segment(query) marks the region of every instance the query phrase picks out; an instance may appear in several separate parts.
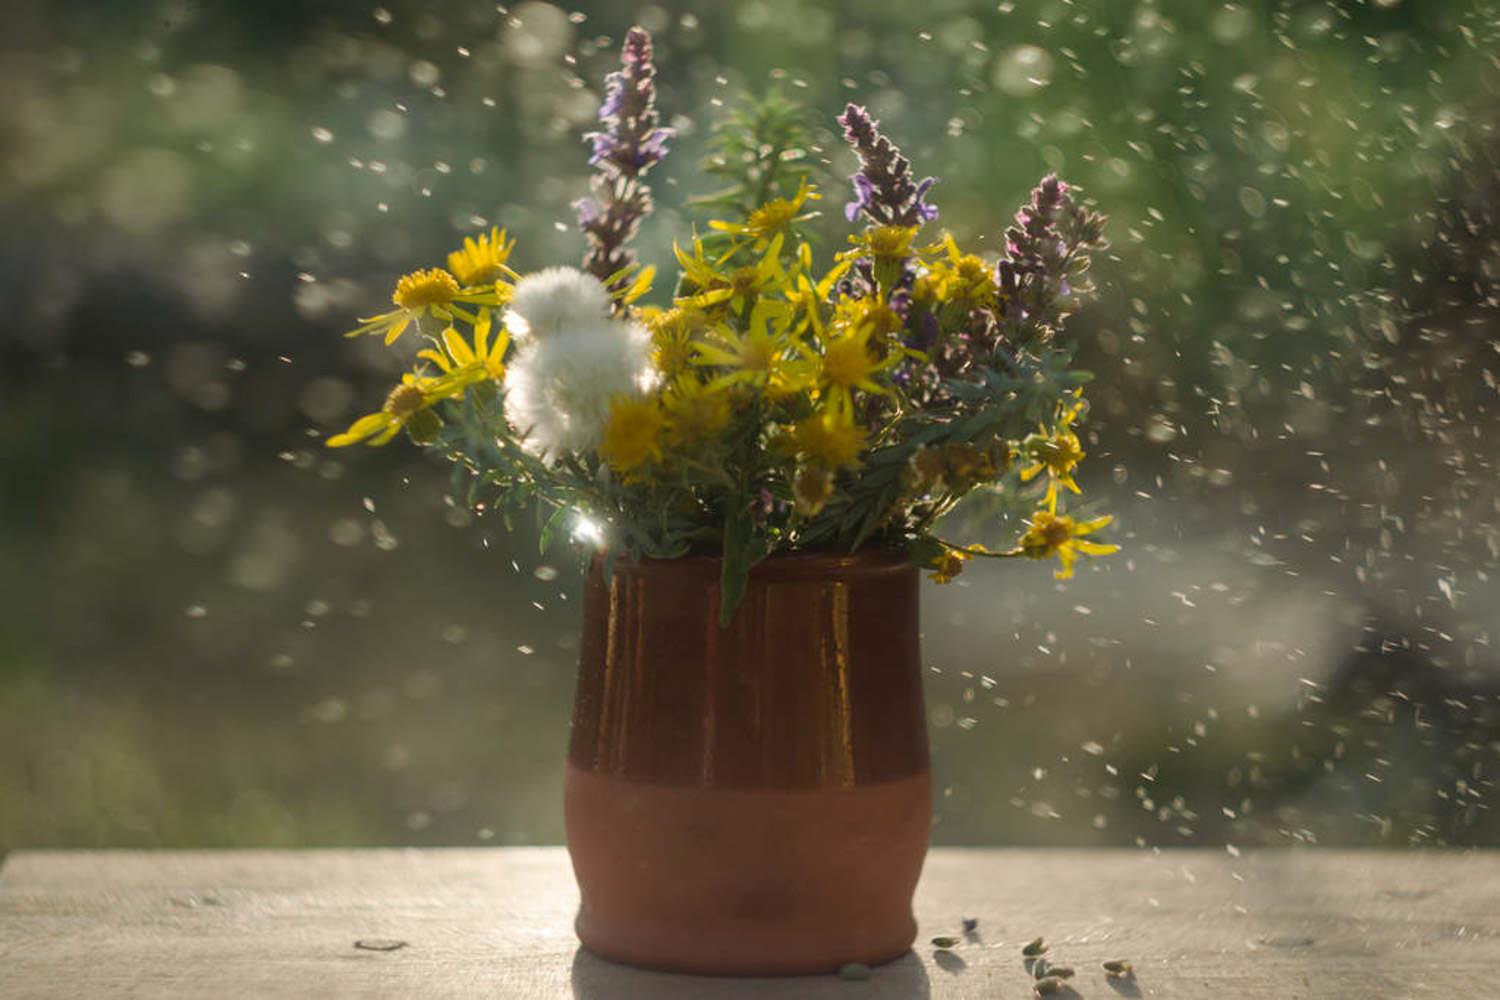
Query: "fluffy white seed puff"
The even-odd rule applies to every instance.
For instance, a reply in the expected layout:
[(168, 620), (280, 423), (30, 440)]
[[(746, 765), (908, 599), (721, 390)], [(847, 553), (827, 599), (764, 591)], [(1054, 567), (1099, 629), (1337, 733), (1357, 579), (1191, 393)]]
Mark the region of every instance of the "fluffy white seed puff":
[(516, 335), (528, 335), (539, 338), (558, 334), (592, 320), (608, 317), (611, 312), (611, 299), (605, 286), (595, 277), (572, 267), (551, 267), (524, 276), (515, 284), (507, 316), (507, 325)]
[(561, 454), (586, 451), (599, 443), (612, 399), (619, 394), (639, 394), (650, 380), (650, 333), (640, 324), (610, 316), (608, 291), (595, 278), (569, 268), (551, 268), (523, 278), (517, 283), (507, 322), (513, 329), (524, 325), (528, 332), (507, 372), (506, 416), (528, 450), (554, 462)]

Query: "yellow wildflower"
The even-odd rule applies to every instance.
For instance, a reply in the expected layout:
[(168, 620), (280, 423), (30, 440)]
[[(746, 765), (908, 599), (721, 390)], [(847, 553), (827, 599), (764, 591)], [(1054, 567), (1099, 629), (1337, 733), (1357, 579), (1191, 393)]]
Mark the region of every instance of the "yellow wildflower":
[(655, 399), (635, 397), (621, 393), (611, 400), (609, 411), (598, 452), (616, 472), (629, 476), (649, 461), (662, 459), (661, 438), (666, 419)]
[(708, 321), (704, 314), (694, 309), (678, 307), (668, 310), (651, 307), (641, 310), (640, 318), (652, 335), (652, 361), (654, 369), (665, 379), (671, 380), (688, 371), (692, 363), (695, 350), (694, 344), (708, 328)]
[(812, 382), (810, 362), (801, 357), (801, 345), (784, 326), (786, 304), (762, 299), (753, 309), (746, 329), (741, 332), (723, 324), (713, 330), (715, 340), (695, 344), (695, 365), (730, 369), (711, 382), (716, 388), (741, 384), (764, 389), (773, 396), (789, 395), (807, 387)]
[(916, 226), (883, 225), (868, 227), (862, 232), (849, 238), (853, 248), (841, 254), (839, 259), (871, 258), (875, 279), (883, 291), (889, 292), (901, 278), (906, 261), (912, 256), (912, 244), (918, 230)]
[(1029, 435), (1021, 442), (1021, 451), (1031, 462), (1019, 470), (1021, 482), (1029, 482), (1044, 471), (1048, 473), (1049, 481), (1043, 501), (1050, 509), (1055, 511), (1059, 484), (1076, 494), (1081, 492), (1072, 475), (1073, 470), (1085, 456), (1079, 440), (1071, 426), (1083, 408), (1083, 402), (1080, 398), (1060, 413), (1057, 425), (1049, 432), (1044, 426), (1041, 432)]
[(507, 232), (493, 226), (488, 234), (481, 233), (478, 238), (466, 237), (461, 248), (447, 255), (448, 269), (457, 279), (458, 283), (466, 288), (492, 284), (503, 278), (515, 279), (519, 276), (506, 265), (515, 245), (515, 240), (507, 240)]
[(843, 260), (839, 262), (814, 284), (810, 277), (813, 265), (810, 246), (804, 243), (799, 246), (795, 281), (788, 284), (787, 298), (794, 311), (792, 326), (793, 332), (800, 335), (809, 329), (821, 336), (826, 329), (823, 317), (835, 286), (853, 264), (852, 260)]
[(805, 466), (798, 471), (793, 484), (794, 507), (798, 515), (810, 519), (820, 513), (832, 496), (834, 479), (833, 471), (821, 466)]
[(485, 379), (496, 380), (503, 378), (505, 367), (503, 362), (510, 340), (509, 332), (502, 328), (494, 343), (489, 343), (492, 321), (490, 312), (485, 310), (473, 327), (473, 346), (466, 342), (453, 326), (444, 329), (440, 339), (444, 351), (427, 348), (418, 352), (418, 357), (431, 361), (445, 374), (466, 374), (476, 381)]
[(381, 410), (358, 419), (343, 433), (331, 437), (325, 442), (328, 447), (343, 447), (363, 441), (370, 446), (383, 446), (405, 427), (412, 430), (414, 437), (430, 440), (442, 423), (429, 409), (435, 404), (463, 393), (464, 382), (451, 376), (434, 377), (405, 373), (400, 384), (391, 390)]
[(860, 463), (859, 456), (866, 444), (867, 432), (863, 427), (829, 413), (817, 413), (800, 421), (793, 426), (789, 436), (789, 443), (796, 452), (807, 460), (829, 469), (856, 468)]
[(872, 339), (877, 346), (882, 347), (889, 345), (894, 346), (899, 343), (899, 335), (905, 327), (905, 320), (883, 300), (873, 296), (857, 297), (841, 297), (835, 305), (834, 326), (853, 327), (872, 326)]
[(391, 297), (398, 309), (373, 317), (360, 319), (360, 326), (345, 335), (351, 337), (369, 334), (383, 334), (387, 345), (394, 343), (411, 324), (432, 317), (446, 324), (462, 321), (472, 323), (476, 321), (476, 316), (463, 306), (494, 306), (502, 304), (503, 286), (498, 284), (488, 288), (463, 289), (452, 274), (441, 268), (413, 271), (399, 279)]
[(742, 224), (715, 220), (708, 222), (711, 228), (744, 239), (736, 243), (733, 249), (737, 250), (748, 241), (756, 252), (764, 250), (772, 240), (789, 232), (794, 225), (815, 217), (817, 213), (802, 213), (806, 201), (821, 199), (804, 177), (793, 198), (774, 198), (752, 211)]
[(895, 353), (888, 354), (885, 359), (878, 359), (872, 354), (870, 342), (875, 330), (874, 324), (864, 324), (857, 327), (837, 329), (824, 341), (819, 376), (819, 386), (823, 397), (836, 413), (849, 413), (853, 408), (852, 394), (855, 389), (877, 394), (892, 395), (891, 390), (874, 380), (875, 375), (889, 368), (899, 358)]
[(1076, 522), (1072, 517), (1056, 515), (1053, 510), (1045, 508), (1036, 511), (1028, 523), (1028, 529), (1020, 540), (1021, 554), (1033, 559), (1059, 558), (1060, 567), (1054, 574), (1057, 579), (1069, 579), (1073, 574), (1073, 565), (1079, 553), (1094, 556), (1106, 555), (1118, 551), (1120, 546), (1089, 541), (1084, 537), (1111, 523), (1114, 517), (1107, 515), (1083, 522)]
[(701, 240), (694, 240), (694, 252), (691, 256), (674, 244), (674, 252), (683, 270), (683, 278), (696, 292), (678, 299), (676, 305), (707, 309), (727, 303), (736, 313), (743, 313), (748, 304), (770, 289), (785, 285), (787, 277), (779, 259), (784, 236), (778, 235), (769, 242), (762, 257), (757, 262), (725, 271), (718, 262), (709, 261), (704, 255)]
[(912, 244), (918, 229), (914, 226), (882, 225), (867, 227), (864, 231), (849, 238), (855, 249), (845, 252), (844, 256), (871, 257), (877, 260), (886, 259), (904, 260), (912, 255)]
[(913, 289), (914, 299), (934, 310), (946, 323), (957, 323), (967, 318), (974, 310), (995, 307), (997, 293), (992, 270), (978, 255), (961, 253), (951, 233), (946, 233), (943, 241), (931, 250), (945, 250), (946, 258), (931, 263), (926, 274), (917, 279)]
[(731, 414), (728, 390), (703, 383), (691, 375), (683, 375), (670, 383), (662, 393), (662, 403), (667, 415), (665, 439), (668, 446), (681, 447), (711, 440), (728, 424)]
[(932, 570), (928, 577), (938, 584), (947, 584), (961, 574), (967, 562), (973, 558), (972, 554), (961, 549), (945, 547), (928, 563)]

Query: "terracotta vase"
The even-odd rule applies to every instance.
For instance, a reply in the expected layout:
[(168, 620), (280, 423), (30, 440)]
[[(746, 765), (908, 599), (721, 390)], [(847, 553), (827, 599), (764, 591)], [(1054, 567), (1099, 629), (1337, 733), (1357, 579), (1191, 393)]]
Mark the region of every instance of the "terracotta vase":
[(741, 605), (727, 628), (719, 627), (719, 560), (704, 558), (616, 563), (608, 581), (597, 561), (586, 585), (579, 677), (565, 785), (565, 832), (582, 899), (575, 927), (584, 946), (600, 956), (648, 968), (720, 975), (785, 975), (833, 971), (846, 962), (881, 963), (906, 953), (916, 936), (911, 901), (929, 842), (931, 786), (921, 684), (917, 571), (902, 553), (872, 552), (850, 556), (815, 554), (774, 557), (755, 567)]

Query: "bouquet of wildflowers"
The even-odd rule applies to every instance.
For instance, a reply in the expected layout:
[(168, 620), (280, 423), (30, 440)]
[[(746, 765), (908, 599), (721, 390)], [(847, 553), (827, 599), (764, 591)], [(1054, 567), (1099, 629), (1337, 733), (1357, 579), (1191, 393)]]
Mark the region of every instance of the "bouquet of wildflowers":
[[(624, 40), (621, 69), (608, 77), (592, 144), (592, 192), (575, 205), (589, 247), (580, 268), (553, 266), (523, 274), (511, 267), (514, 245), (500, 229), (466, 240), (443, 267), (413, 271), (396, 283), (393, 311), (365, 320), (351, 334), (422, 340), (414, 365), (377, 410), (326, 443), (385, 444), (400, 432), (453, 461), (455, 481), (475, 510), (540, 513), (544, 547), (558, 526), (585, 527), (608, 551), (636, 558), (722, 555), (722, 614), (731, 616), (751, 566), (775, 552), (903, 546), (940, 581), (951, 580), (973, 556), (1056, 558), (1065, 578), (1079, 555), (1103, 555), (1116, 549), (1090, 537), (1111, 518), (1075, 519), (1063, 507), (1083, 453), (1074, 426), (1085, 413), (1084, 382), (1058, 338), (1064, 319), (1090, 291), (1087, 253), (1104, 247), (1103, 217), (1080, 204), (1065, 182), (1047, 176), (1017, 214), (998, 262), (962, 251), (950, 234), (934, 231), (933, 178), (921, 179), (865, 109), (851, 103), (837, 120), (859, 163), (845, 215), (857, 228), (842, 251), (820, 259), (802, 232), (820, 198), (797, 151), (797, 111), (775, 98), (721, 122), (706, 171), (734, 183), (709, 201), (734, 214), (679, 242), (670, 305), (647, 305), (658, 271), (637, 262), (629, 244), (653, 203), (645, 178), (665, 158), (671, 131), (659, 125), (650, 36), (637, 27)], [(940, 536), (942, 517), (976, 491), (999, 495), (1029, 511), (1009, 548), (994, 550)]]

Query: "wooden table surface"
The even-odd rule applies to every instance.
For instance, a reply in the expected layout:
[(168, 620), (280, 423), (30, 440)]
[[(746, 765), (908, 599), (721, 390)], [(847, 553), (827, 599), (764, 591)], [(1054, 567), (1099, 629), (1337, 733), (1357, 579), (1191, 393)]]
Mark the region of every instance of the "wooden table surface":
[[(1500, 997), (1500, 853), (1406, 853), (1303, 850), (1262, 852), (991, 849), (939, 849), (931, 854), (917, 898), (921, 947), (861, 983), (825, 977), (770, 981), (740, 981), (664, 975), (615, 966), (578, 950), (570, 929), (577, 893), (562, 848), (402, 850), (18, 852), (0, 867), (0, 997), (326, 997), (645, 998), (1030, 998), (1032, 993), (1019, 948), (1039, 934), (1051, 941), (1050, 957), (1078, 969), (1069, 997), (1311, 998)], [(978, 917), (978, 933), (949, 953), (924, 945), (933, 934), (957, 934), (962, 917)], [(1119, 957), (1134, 962), (1134, 981), (1108, 982), (1099, 963)]]

